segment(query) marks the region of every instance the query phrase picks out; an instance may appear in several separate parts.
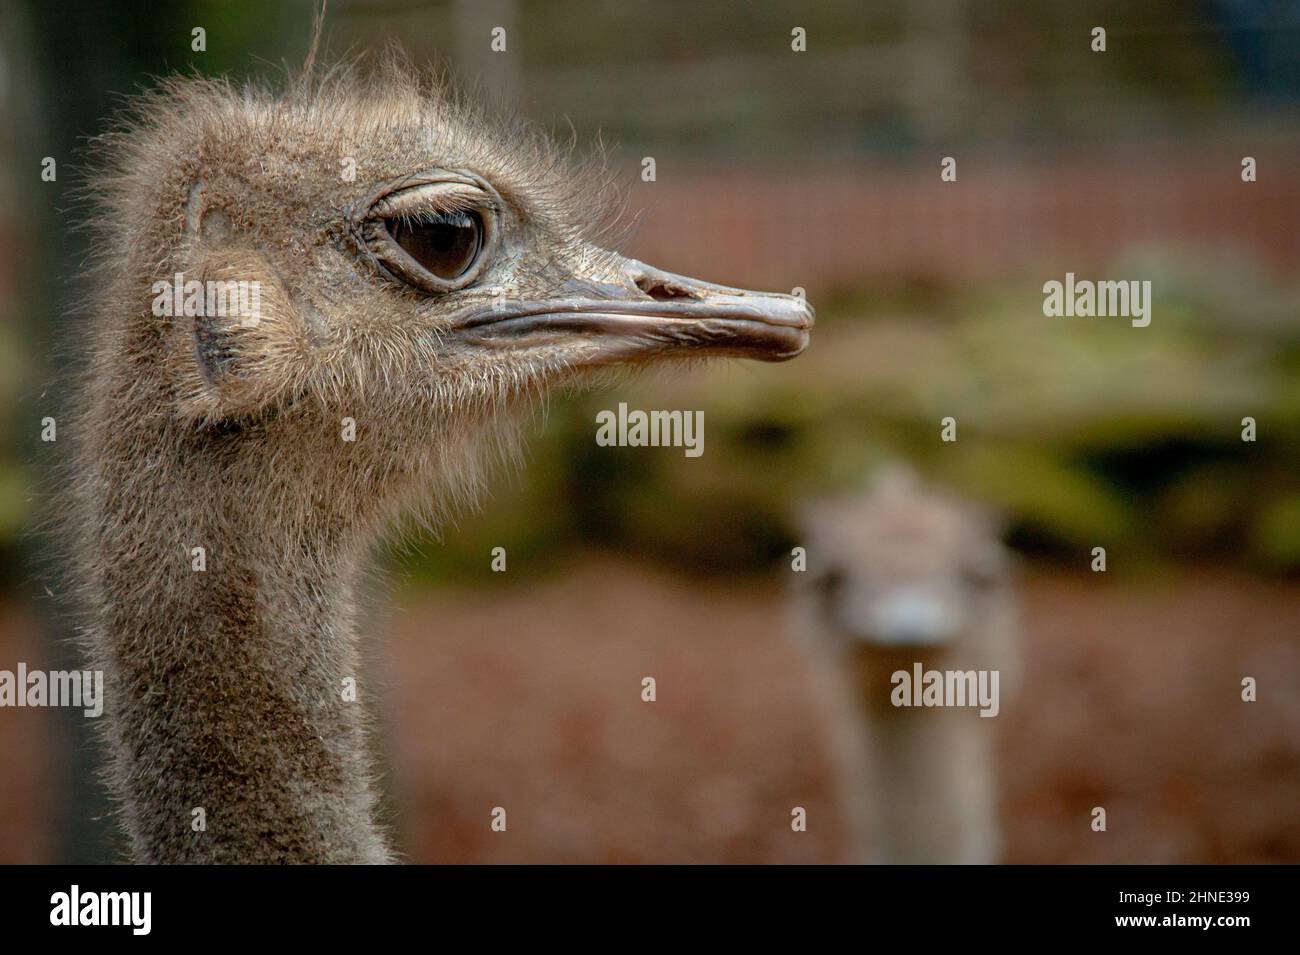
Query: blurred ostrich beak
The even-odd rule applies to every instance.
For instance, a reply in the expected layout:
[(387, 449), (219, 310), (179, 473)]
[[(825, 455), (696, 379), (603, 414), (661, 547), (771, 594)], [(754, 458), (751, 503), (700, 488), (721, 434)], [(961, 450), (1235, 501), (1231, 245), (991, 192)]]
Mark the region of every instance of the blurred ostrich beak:
[(674, 354), (730, 356), (780, 362), (798, 356), (808, 344), (816, 313), (801, 296), (759, 292), (718, 285), (656, 269), (638, 261), (619, 257), (614, 282), (574, 277), (553, 297), (532, 301), (499, 301), (479, 307), (460, 318), (455, 327), (460, 338), (486, 347), (523, 348), (553, 343), (558, 336), (574, 343), (576, 365), (601, 365)]

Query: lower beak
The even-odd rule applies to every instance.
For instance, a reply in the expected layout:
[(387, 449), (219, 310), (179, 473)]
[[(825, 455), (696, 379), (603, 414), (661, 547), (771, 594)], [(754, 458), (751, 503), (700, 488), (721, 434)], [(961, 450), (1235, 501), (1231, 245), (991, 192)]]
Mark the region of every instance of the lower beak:
[(615, 283), (572, 280), (553, 298), (531, 301), (492, 301), (463, 314), (454, 326), (458, 337), (482, 346), (505, 348), (538, 347), (561, 340), (568, 344), (576, 341), (577, 363), (601, 365), (660, 355), (703, 354), (781, 361), (796, 357), (808, 344), (815, 311), (801, 297), (731, 288), (665, 272), (631, 259), (621, 259)]

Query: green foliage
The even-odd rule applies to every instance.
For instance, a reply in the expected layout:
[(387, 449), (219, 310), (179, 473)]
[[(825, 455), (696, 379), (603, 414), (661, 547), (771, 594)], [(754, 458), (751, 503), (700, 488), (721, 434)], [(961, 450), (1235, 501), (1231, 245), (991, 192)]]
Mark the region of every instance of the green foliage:
[(1292, 493), (1268, 503), (1259, 509), (1252, 531), (1253, 554), (1268, 566), (1285, 568), (1291, 570), (1300, 570), (1300, 493)]

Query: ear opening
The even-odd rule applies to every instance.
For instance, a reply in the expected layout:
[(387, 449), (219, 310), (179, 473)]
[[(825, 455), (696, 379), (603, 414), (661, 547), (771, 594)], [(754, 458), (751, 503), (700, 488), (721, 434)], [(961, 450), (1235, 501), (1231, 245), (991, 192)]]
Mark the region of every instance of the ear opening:
[(282, 281), (260, 253), (227, 245), (210, 250), (201, 245), (189, 271), (177, 274), (179, 309), (173, 316), (173, 359), (182, 387), (182, 406), (195, 416), (213, 418), (254, 413), (288, 391), (301, 377), (305, 353), (310, 347), (304, 322), (298, 317)]
[(210, 386), (219, 387), (230, 377), (242, 377), (237, 362), (238, 353), (236, 349), (233, 330), (226, 325), (224, 319), (205, 314), (194, 317), (192, 326), (197, 367), (200, 374)]

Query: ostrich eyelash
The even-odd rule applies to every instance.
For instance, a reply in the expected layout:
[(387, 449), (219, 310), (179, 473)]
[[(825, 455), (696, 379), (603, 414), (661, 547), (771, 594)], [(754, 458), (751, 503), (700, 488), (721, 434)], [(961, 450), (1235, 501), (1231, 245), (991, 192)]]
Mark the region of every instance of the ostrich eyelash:
[(480, 210), (497, 211), (499, 207), (494, 195), (476, 183), (453, 180), (425, 182), (387, 191), (375, 197), (367, 205), (363, 214), (369, 217), (389, 219), (408, 216), (422, 216), (461, 211)]
[(456, 207), (445, 207), (415, 210), (396, 215), (382, 216), (383, 221), (391, 223), (397, 223), (407, 228), (417, 228), (421, 226), (438, 224), (458, 216), (481, 210), (483, 206), (472, 204)]

